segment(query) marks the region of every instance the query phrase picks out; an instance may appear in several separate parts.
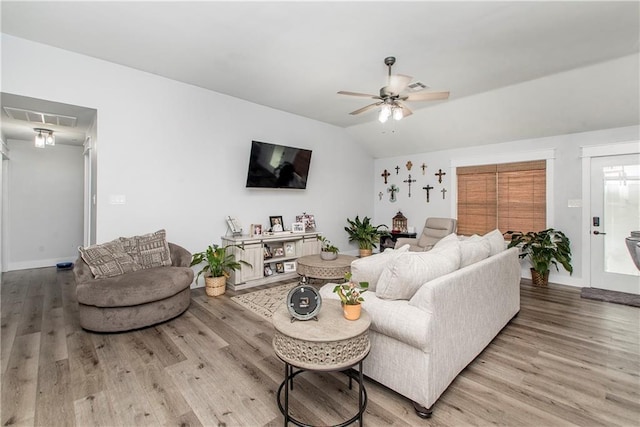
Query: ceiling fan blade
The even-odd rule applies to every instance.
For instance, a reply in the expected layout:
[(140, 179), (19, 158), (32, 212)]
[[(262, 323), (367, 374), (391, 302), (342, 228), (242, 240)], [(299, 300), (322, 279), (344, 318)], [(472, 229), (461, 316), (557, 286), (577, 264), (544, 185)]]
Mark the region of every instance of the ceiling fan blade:
[(387, 91), (394, 94), (399, 94), (404, 91), (413, 78), (413, 77), (405, 75), (398, 74), (389, 76), (389, 84), (387, 87)]
[(361, 93), (346, 91), (340, 91), (336, 93), (338, 94), (352, 96), (365, 97), (375, 99), (379, 99), (379, 96), (375, 95)]
[(349, 113), (351, 115), (356, 115), (370, 110), (382, 104), (384, 102), (376, 102), (378, 103), (374, 103)]
[(406, 117), (407, 117), (413, 114), (412, 110), (407, 107), (407, 106), (403, 104), (398, 102), (397, 104), (402, 108), (403, 114), (403, 118)]
[(418, 92), (409, 94), (399, 98), (405, 101), (419, 101), (440, 100), (449, 98), (449, 94), (448, 90), (443, 92)]

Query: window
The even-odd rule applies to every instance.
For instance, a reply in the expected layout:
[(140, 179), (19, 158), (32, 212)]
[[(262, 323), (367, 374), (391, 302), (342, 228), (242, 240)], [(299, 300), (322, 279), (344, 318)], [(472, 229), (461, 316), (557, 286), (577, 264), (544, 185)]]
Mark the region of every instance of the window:
[(546, 228), (546, 160), (465, 167), (456, 168), (458, 184), (458, 234), (468, 235), (475, 234), (484, 234), (496, 228), (502, 231), (538, 231)]

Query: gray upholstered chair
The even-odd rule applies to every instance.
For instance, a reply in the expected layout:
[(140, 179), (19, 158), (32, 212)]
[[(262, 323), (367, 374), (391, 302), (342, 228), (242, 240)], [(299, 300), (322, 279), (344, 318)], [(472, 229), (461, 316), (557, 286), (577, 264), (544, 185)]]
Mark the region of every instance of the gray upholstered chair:
[(190, 286), (193, 281), (194, 273), (190, 267), (191, 253), (178, 245), (168, 242), (172, 266), (150, 268), (127, 273), (113, 277), (96, 279), (82, 257), (79, 257), (74, 268), (80, 325), (84, 329), (99, 332), (112, 332), (132, 330), (156, 324), (173, 318), (183, 313), (190, 306)]
[(457, 220), (452, 218), (428, 218), (425, 223), (425, 226), (420, 236), (416, 238), (398, 238), (395, 245), (395, 249), (408, 244), (410, 245), (410, 251), (428, 251), (442, 238), (452, 233), (456, 232), (457, 226)]

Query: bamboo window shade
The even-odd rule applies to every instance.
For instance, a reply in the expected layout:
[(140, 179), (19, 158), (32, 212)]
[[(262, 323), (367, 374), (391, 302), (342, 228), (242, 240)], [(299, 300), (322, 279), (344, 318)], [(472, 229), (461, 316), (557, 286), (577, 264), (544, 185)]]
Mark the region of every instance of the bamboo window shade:
[(464, 167), (457, 168), (458, 182), (458, 233), (463, 235), (484, 234), (497, 228), (503, 231), (538, 231), (546, 228), (546, 160), (538, 161)]

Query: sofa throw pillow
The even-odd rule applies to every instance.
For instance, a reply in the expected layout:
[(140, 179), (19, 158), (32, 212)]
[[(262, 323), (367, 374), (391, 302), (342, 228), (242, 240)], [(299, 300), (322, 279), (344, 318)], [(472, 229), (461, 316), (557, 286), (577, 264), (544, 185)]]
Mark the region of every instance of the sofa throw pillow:
[(143, 235), (119, 239), (123, 246), (125, 251), (144, 269), (167, 266), (171, 265), (170, 251), (166, 237), (166, 231), (163, 229), (156, 232)]
[(119, 240), (115, 240), (107, 243), (85, 247), (80, 247), (79, 251), (82, 258), (87, 264), (96, 279), (108, 278), (135, 271), (140, 270), (140, 267), (129, 254), (127, 254)]
[(505, 241), (503, 235), (498, 228), (486, 234), (482, 237), (487, 239), (490, 245), (490, 256), (493, 256), (503, 251), (506, 247)]
[(491, 248), (488, 240), (478, 235), (474, 235), (469, 238), (460, 242), (461, 258), (461, 263), (460, 268), (463, 268), (467, 266), (489, 257), (490, 255)]
[(411, 252), (403, 253), (385, 267), (378, 281), (376, 296), (383, 299), (398, 300), (409, 300), (423, 284), (438, 277), (451, 273), (459, 268), (461, 258), (459, 245), (453, 245), (437, 251), (421, 252)]
[(432, 250), (443, 249), (447, 247), (453, 246), (457, 246), (459, 244), (459, 240), (458, 236), (454, 233), (452, 233), (440, 239), (433, 247)]
[(386, 249), (381, 253), (366, 257), (356, 259), (351, 264), (352, 280), (359, 282), (368, 282), (369, 284), (368, 290), (375, 293), (376, 289), (377, 283), (382, 272), (387, 265), (401, 254), (409, 251), (410, 245), (406, 244), (399, 248), (395, 249)]

